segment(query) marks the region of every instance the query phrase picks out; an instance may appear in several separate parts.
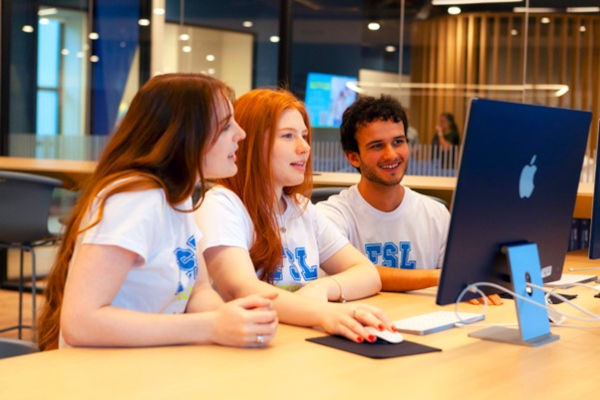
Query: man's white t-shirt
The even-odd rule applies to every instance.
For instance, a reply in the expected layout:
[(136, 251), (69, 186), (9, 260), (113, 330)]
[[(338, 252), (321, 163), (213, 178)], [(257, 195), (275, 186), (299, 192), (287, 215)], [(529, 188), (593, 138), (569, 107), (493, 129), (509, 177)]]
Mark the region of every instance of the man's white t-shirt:
[[(293, 292), (318, 277), (318, 269), (320, 265), (347, 244), (348, 242), (328, 220), (318, 212), (312, 203), (301, 196), (301, 201), (306, 203), (306, 208), (298, 206), (290, 197), (283, 195), (287, 206), (285, 212), (277, 217), (284, 252), (282, 256), (283, 264), (276, 272), (273, 278), (273, 285)], [(220, 185), (207, 192), (201, 206), (196, 212), (196, 220), (204, 235), (200, 246), (202, 251), (215, 246), (235, 246), (249, 251), (254, 243), (255, 235), (261, 235), (260, 227), (256, 230), (244, 204), (234, 192)], [(258, 275), (262, 266), (255, 266)]]
[(331, 197), (327, 201), (319, 202), (316, 207), (333, 222), (350, 242), (370, 259), (376, 265), (408, 269), (431, 269), (441, 267), (445, 250), (450, 218), (450, 214), (443, 204), (405, 187), (405, 193), (402, 203), (392, 212), (383, 212), (371, 206), (361, 195), (357, 186), (354, 185)]

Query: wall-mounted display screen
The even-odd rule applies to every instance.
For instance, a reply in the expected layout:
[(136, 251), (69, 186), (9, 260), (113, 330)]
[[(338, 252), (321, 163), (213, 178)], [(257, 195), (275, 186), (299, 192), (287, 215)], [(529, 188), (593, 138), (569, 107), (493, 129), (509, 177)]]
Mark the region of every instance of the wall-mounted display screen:
[(317, 73), (308, 73), (305, 98), (306, 107), (308, 111), (312, 127), (339, 127), (341, 123), (342, 115), (344, 111), (356, 98), (356, 92), (352, 91), (347, 85), (347, 83), (357, 83), (356, 77)]

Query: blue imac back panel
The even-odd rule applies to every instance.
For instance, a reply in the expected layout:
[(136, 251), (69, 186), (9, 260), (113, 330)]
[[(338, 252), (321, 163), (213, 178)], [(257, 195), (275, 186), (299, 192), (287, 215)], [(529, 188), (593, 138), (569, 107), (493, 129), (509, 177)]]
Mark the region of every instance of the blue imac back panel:
[(598, 128), (596, 160), (596, 165), (594, 189), (594, 193), (590, 231), (589, 256), (590, 259), (596, 259), (600, 258), (600, 169), (598, 161), (598, 156), (600, 153), (600, 121), (598, 121)]
[[(453, 303), (467, 284), (483, 281), (499, 283), (509, 287), (501, 265), (505, 262), (499, 250), (505, 245), (532, 242), (538, 245), (542, 277), (547, 281), (560, 279), (567, 249), (572, 216), (592, 113), (565, 109), (473, 98), (470, 105), (461, 154), (457, 184), (452, 204), (452, 216), (442, 273), (436, 303), (441, 304)], [(487, 294), (497, 292), (491, 288)]]

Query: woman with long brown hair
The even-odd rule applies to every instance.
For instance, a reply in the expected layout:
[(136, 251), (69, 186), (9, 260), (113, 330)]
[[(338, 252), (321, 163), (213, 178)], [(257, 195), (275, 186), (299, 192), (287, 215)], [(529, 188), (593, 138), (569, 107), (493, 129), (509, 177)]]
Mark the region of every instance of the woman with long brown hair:
[(233, 118), (229, 88), (220, 81), (203, 75), (169, 74), (152, 78), (136, 94), (127, 113), (108, 144), (91, 179), (71, 215), (46, 291), (46, 305), (40, 318), (39, 345), (42, 350), (70, 346), (141, 346), (215, 342), (226, 345), (245, 346), (263, 345), (272, 339), (277, 325), (276, 315), (270, 308), (274, 293), (249, 297), (225, 304), (212, 289), (202, 255), (197, 253), (197, 243), (203, 235), (194, 222), (191, 196), (197, 183), (204, 185), (205, 178), (222, 178), (236, 174), (235, 155), (239, 142), (246, 135)]
[[(376, 268), (338, 232), (325, 218), (321, 216), (307, 198), (310, 194), (312, 183), (310, 148), (311, 135), (308, 118), (303, 104), (287, 91), (281, 90), (258, 89), (245, 94), (235, 102), (235, 118), (248, 135), (240, 145), (238, 162), (239, 174), (219, 181), (220, 185), (208, 191), (204, 202), (196, 212), (197, 221), (205, 234), (201, 245), (211, 275), (221, 294), (228, 299), (254, 294), (268, 293), (277, 287), (279, 295), (273, 304), (282, 322), (304, 326), (319, 326), (329, 333), (343, 335), (356, 342), (377, 339), (364, 328), (370, 326), (380, 329), (393, 329), (384, 314), (377, 308), (359, 304), (340, 304), (346, 300), (358, 299), (377, 293), (382, 286)], [(328, 277), (318, 278), (319, 266), (327, 273)]]

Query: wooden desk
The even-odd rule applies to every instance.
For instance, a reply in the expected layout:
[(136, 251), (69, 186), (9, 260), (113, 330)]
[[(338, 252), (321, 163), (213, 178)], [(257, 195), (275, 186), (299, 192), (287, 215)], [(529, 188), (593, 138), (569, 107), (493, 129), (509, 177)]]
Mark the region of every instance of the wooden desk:
[[(457, 177), (420, 176), (406, 175), (401, 183), (419, 192), (437, 197), (445, 200), (449, 207), (451, 204), (453, 195), (456, 185)], [(359, 182), (360, 177), (360, 173), (347, 173), (319, 172), (313, 178), (314, 187), (325, 186), (350, 186)], [(576, 218), (591, 218), (593, 201), (594, 183), (580, 183), (573, 215)]]
[(80, 188), (84, 181), (91, 176), (96, 167), (96, 161), (90, 161), (59, 160), (51, 159), (23, 158), (17, 157), (0, 157), (0, 170), (33, 173), (56, 178), (63, 181), (66, 188), (75, 190)]
[[(305, 338), (321, 335), (314, 330), (281, 325), (271, 347), (264, 349), (238, 349), (215, 346), (185, 346), (139, 349), (69, 349), (29, 355), (0, 361), (0, 391), (3, 399), (34, 398), (157, 399), (193, 398), (216, 399), (349, 399), (442, 398), (449, 399), (470, 398), (503, 399), (537, 398), (566, 399), (592, 398), (598, 389), (598, 372), (600, 364), (600, 329), (553, 328), (553, 332), (561, 336), (557, 342), (536, 348), (490, 342), (469, 338), (466, 333), (479, 328), (458, 328), (422, 337), (405, 334), (406, 339), (442, 348), (442, 352), (380, 360), (375, 360), (307, 342)], [(432, 295), (384, 293), (365, 301), (384, 308), (393, 320), (437, 309), (450, 309), (454, 306), (436, 307)], [(516, 320), (512, 300), (502, 306), (489, 308), (486, 322), (512, 322)], [(576, 302), (600, 314), (600, 299), (593, 298), (591, 292), (576, 289), (580, 294)], [(581, 252), (568, 257), (566, 266), (596, 265), (600, 263), (587, 261)], [(480, 311), (478, 306), (462, 305), (465, 311)]]
[[(35, 173), (56, 178), (62, 180), (67, 188), (76, 190), (80, 188), (82, 184), (95, 170), (96, 162), (90, 161), (59, 160), (12, 157), (0, 157), (0, 170), (5, 170)], [(456, 177), (415, 176), (407, 175), (403, 180), (403, 184), (419, 192), (444, 199), (450, 207), (456, 183)], [(356, 173), (346, 173), (320, 172), (313, 177), (314, 186), (349, 186), (358, 182), (360, 175)], [(590, 218), (593, 199), (593, 183), (583, 183), (579, 185), (577, 200), (574, 212), (574, 218)]]

